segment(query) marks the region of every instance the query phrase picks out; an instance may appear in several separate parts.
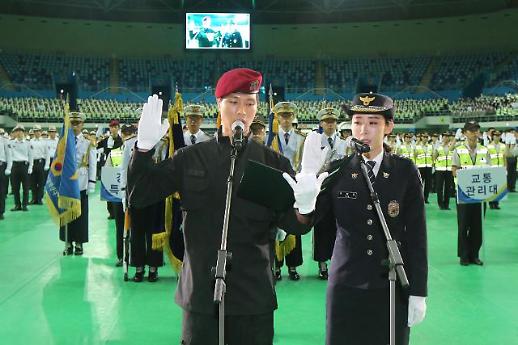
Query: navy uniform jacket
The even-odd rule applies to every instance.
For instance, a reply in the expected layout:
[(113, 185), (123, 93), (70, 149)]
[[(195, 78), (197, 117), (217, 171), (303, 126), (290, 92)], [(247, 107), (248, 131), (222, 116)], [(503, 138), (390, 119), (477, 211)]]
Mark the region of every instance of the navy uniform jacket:
[[(327, 298), (332, 298), (333, 286), (343, 286), (364, 289), (388, 288), (388, 268), (381, 263), (388, 258), (385, 237), (369, 194), (360, 166), (358, 156), (354, 155), (332, 163), (330, 170), (330, 176), (323, 182), (322, 191), (317, 200), (316, 220), (331, 216), (336, 219), (337, 233), (329, 275), (329, 284), (330, 294)], [(424, 202), (421, 180), (417, 169), (411, 160), (385, 152), (374, 186), (379, 197), (382, 210), (393, 238), (398, 242), (410, 286), (409, 295), (427, 296), (427, 244)]]
[[(152, 151), (144, 153), (135, 150), (128, 172), (128, 184), (129, 202), (132, 207), (140, 208), (156, 203), (176, 191), (180, 192), (182, 205), (185, 212), (183, 223), (185, 247), (185, 254), (181, 275), (176, 294), (176, 302), (187, 311), (209, 314), (214, 314), (213, 293), (213, 276), (210, 269), (216, 265), (217, 251), (220, 246), (227, 186), (226, 181), (229, 175), (231, 146), (228, 137), (219, 137), (178, 150), (172, 158), (155, 165), (151, 160)], [(248, 141), (236, 162), (236, 166), (228, 238), (228, 248), (232, 253), (231, 270), (227, 276), (227, 292), (225, 296), (226, 315), (246, 315), (261, 314), (273, 311), (277, 306), (271, 264), (270, 245), (271, 227), (277, 226), (298, 234), (307, 233), (311, 226), (298, 223), (294, 209), (282, 214), (275, 214), (269, 209), (247, 201), (236, 196), (246, 161), (251, 159), (294, 175), (289, 160), (270, 149), (253, 141)]]

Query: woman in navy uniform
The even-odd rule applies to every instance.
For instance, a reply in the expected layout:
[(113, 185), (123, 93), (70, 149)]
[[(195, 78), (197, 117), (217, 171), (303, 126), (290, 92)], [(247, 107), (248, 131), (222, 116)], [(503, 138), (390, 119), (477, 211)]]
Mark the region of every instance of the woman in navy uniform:
[[(385, 238), (363, 176), (358, 154), (333, 162), (329, 170), (329, 177), (325, 180), (317, 202), (315, 217), (317, 221), (327, 218), (336, 219), (337, 235), (330, 267), (326, 306), (327, 310), (326, 345), (384, 345), (389, 343), (389, 293), (388, 268), (384, 264), (388, 256)], [(421, 180), (416, 166), (408, 159), (391, 154), (383, 145), (384, 136), (390, 134), (394, 126), (393, 118), (394, 110), (392, 99), (383, 95), (370, 93), (356, 95), (348, 112), (352, 119), (352, 136), (371, 147), (371, 151), (363, 155), (370, 170), (369, 176), (378, 195), (390, 232), (399, 245), (410, 284), (410, 291), (403, 291), (397, 282), (396, 297), (396, 344), (409, 344), (409, 328), (423, 320), (426, 308), (425, 297), (427, 293), (427, 246), (424, 201)]]

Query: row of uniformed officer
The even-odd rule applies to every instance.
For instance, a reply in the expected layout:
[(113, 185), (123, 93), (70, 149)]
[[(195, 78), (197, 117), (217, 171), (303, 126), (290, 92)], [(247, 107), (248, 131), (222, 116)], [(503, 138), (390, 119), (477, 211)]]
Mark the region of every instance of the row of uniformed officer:
[(51, 154), (48, 140), (41, 138), (42, 130), (40, 125), (35, 125), (33, 129), (34, 133), (34, 137), (30, 141), (32, 153), (33, 165), (32, 174), (30, 174), (30, 182), (32, 193), (32, 199), (30, 203), (41, 205), (43, 197), (45, 184), (50, 164)]

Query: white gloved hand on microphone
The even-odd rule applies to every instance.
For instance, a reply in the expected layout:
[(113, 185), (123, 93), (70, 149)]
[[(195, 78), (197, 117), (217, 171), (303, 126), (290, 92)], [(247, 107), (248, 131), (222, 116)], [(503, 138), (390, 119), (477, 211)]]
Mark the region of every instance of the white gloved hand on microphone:
[(138, 125), (137, 146), (139, 149), (150, 150), (158, 143), (168, 130), (169, 126), (167, 119), (162, 122), (161, 118), (162, 114), (163, 101), (155, 94), (152, 96), (148, 97), (148, 101), (144, 104), (141, 116)]
[(408, 315), (408, 327), (412, 327), (420, 323), (424, 320), (426, 313), (426, 297), (416, 296), (409, 296)]

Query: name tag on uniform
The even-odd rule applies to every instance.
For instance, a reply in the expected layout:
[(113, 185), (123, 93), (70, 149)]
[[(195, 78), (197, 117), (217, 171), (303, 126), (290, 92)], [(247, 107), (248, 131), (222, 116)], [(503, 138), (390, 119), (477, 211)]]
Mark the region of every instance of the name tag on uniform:
[(357, 192), (347, 191), (338, 191), (337, 194), (337, 198), (340, 199), (357, 199), (358, 195), (358, 193)]

